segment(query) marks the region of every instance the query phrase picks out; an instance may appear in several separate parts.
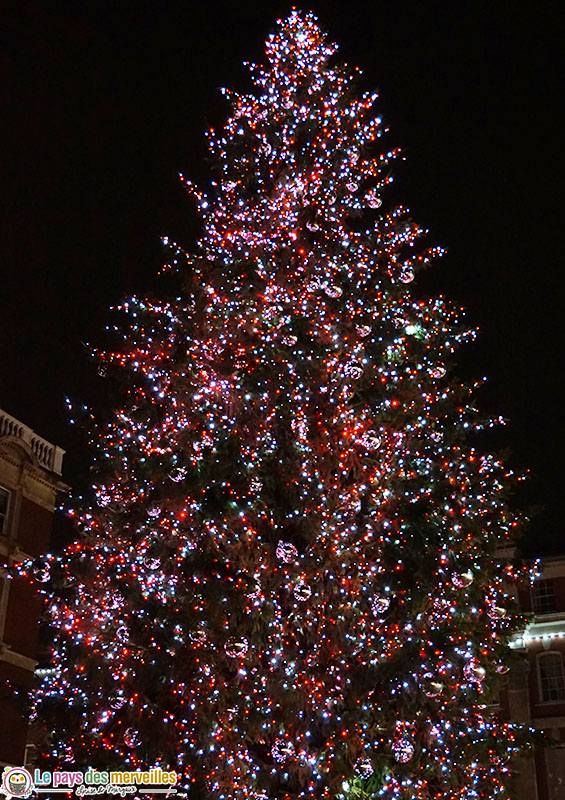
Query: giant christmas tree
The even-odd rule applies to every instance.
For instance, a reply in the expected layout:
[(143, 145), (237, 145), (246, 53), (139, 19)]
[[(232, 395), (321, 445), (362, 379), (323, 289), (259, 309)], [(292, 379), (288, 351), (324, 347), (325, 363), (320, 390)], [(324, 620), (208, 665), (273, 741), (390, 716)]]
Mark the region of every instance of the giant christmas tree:
[(300, 798), (507, 798), (510, 780), (509, 757), (516, 749), (520, 732), (486, 708), (508, 657), (507, 640), (520, 623), (511, 595), (522, 570), (496, 556), (500, 546), (511, 541), (519, 522), (505, 504), (510, 473), (499, 460), (476, 450), (470, 437), (485, 424), (473, 406), (473, 390), (453, 378), (452, 353), (472, 334), (444, 298), (421, 299), (411, 282), (439, 251), (415, 246), (425, 232), (400, 208), (383, 203), (395, 151), (380, 152), (381, 120), (373, 111), (376, 94), (356, 94), (358, 73), (340, 64), (313, 16), (293, 12), (266, 42), (267, 65), (253, 68), (254, 93), (227, 93), (232, 111), (223, 131), (209, 133), (217, 173), (207, 194), (188, 183), (203, 220), (203, 236), (192, 256), (170, 241), (171, 265), (183, 276), (183, 295), (173, 301), (128, 298), (116, 346), (97, 354), (101, 371), (122, 386), (121, 407), (93, 431), (95, 488), (90, 503), (76, 503), (77, 542), (38, 571), (54, 633), (54, 672), (37, 693), (38, 714), (49, 732), (50, 763), (168, 767), (182, 774), (181, 784), (193, 800), (296, 800)]

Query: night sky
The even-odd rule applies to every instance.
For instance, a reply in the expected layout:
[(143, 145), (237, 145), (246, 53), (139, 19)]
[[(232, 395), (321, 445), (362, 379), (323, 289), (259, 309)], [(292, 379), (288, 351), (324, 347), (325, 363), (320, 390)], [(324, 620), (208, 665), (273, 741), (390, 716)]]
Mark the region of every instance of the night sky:
[[(243, 60), (260, 61), (264, 38), (291, 6), (283, 2), (193, 2), (189, 0), (29, 2), (19, 0), (3, 11), (2, 180), (0, 318), (0, 406), (67, 450), (65, 478), (71, 484), (83, 481), (89, 459), (83, 442), (65, 421), (64, 396), (99, 407), (107, 403), (105, 384), (86, 354), (84, 342), (101, 343), (109, 307), (128, 293), (171, 292), (158, 273), (164, 257), (159, 238), (166, 233), (190, 249), (199, 233), (194, 207), (177, 181), (178, 172), (203, 183), (208, 175), (204, 130), (223, 121), (227, 108), (217, 89), (222, 85), (244, 90), (250, 86)], [(467, 319), (481, 328), (479, 341), (460, 352), (459, 375), (469, 378), (489, 377), (479, 403), (484, 410), (507, 417), (511, 424), (484, 445), (510, 448), (512, 466), (533, 472), (521, 503), (545, 506), (531, 527), (528, 550), (564, 550), (562, 470), (563, 430), (560, 379), (563, 366), (562, 254), (562, 128), (561, 2), (519, 3), (491, 0), (395, 2), (388, 0), (326, 0), (299, 7), (314, 10), (345, 60), (364, 68), (364, 88), (380, 90), (380, 111), (391, 130), (386, 147), (401, 146), (408, 161), (397, 164), (394, 194), (431, 233), (431, 243), (447, 247), (448, 255), (420, 280), (421, 292), (441, 292), (467, 309)]]

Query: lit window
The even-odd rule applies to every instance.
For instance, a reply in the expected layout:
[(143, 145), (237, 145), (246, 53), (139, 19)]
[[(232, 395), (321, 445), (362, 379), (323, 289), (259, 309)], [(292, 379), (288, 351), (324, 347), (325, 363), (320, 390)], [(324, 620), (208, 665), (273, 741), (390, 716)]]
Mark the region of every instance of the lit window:
[(549, 580), (539, 580), (534, 583), (532, 591), (533, 605), (533, 611), (539, 614), (550, 613), (556, 611), (554, 588), (553, 581)]
[(565, 686), (563, 674), (562, 658), (560, 653), (547, 653), (539, 655), (538, 657), (541, 702), (565, 701)]
[(0, 535), (7, 534), (7, 525), (9, 506), (10, 492), (2, 487), (0, 487)]

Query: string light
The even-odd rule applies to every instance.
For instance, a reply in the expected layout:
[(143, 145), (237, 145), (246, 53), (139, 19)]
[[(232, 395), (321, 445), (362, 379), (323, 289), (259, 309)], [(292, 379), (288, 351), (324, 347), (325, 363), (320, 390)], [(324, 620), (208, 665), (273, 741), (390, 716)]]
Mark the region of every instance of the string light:
[(266, 66), (250, 65), (256, 90), (246, 96), (223, 90), (233, 109), (224, 129), (207, 134), (218, 172), (207, 193), (180, 176), (196, 202), (205, 231), (194, 255), (165, 237), (172, 269), (180, 273), (187, 290), (172, 302), (132, 297), (120, 305), (115, 348), (94, 353), (103, 376), (123, 375), (123, 404), (107, 422), (94, 424), (93, 501), (79, 500), (70, 512), (81, 535), (62, 555), (19, 567), (43, 593), (54, 633), (52, 663), (36, 696), (36, 712), (52, 734), (43, 756), (48, 762), (175, 769), (189, 797), (220, 800), (376, 797), (391, 800), (458, 800), (508, 798), (509, 756), (518, 751), (524, 732), (486, 709), (511, 637), (523, 625), (514, 600), (515, 583), (528, 577), (520, 566), (496, 557), (499, 545), (513, 539), (520, 521), (505, 503), (512, 475), (502, 462), (469, 445), (468, 434), (497, 423), (479, 416), (472, 404), (475, 390), (454, 380), (451, 361), (458, 346), (476, 336), (444, 298), (418, 299), (412, 281), (442, 250), (414, 247), (426, 233), (401, 205), (387, 210), (382, 200), (398, 150), (378, 151), (384, 123), (374, 111), (376, 93), (354, 94), (359, 71), (340, 65), (313, 15), (293, 11), (266, 42)]

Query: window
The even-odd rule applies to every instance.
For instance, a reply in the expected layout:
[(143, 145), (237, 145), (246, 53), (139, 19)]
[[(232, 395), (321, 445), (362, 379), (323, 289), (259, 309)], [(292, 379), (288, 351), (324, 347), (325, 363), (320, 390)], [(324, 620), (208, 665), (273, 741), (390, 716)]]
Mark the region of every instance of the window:
[(563, 674), (562, 658), (560, 653), (546, 653), (538, 656), (538, 663), (541, 701), (546, 702), (565, 701), (565, 686)]
[(534, 583), (532, 590), (533, 609), (537, 614), (551, 613), (556, 610), (554, 588), (553, 581), (549, 580), (539, 580)]
[(10, 502), (10, 492), (2, 487), (0, 487), (0, 535), (4, 535), (7, 534), (7, 529), (8, 515)]

